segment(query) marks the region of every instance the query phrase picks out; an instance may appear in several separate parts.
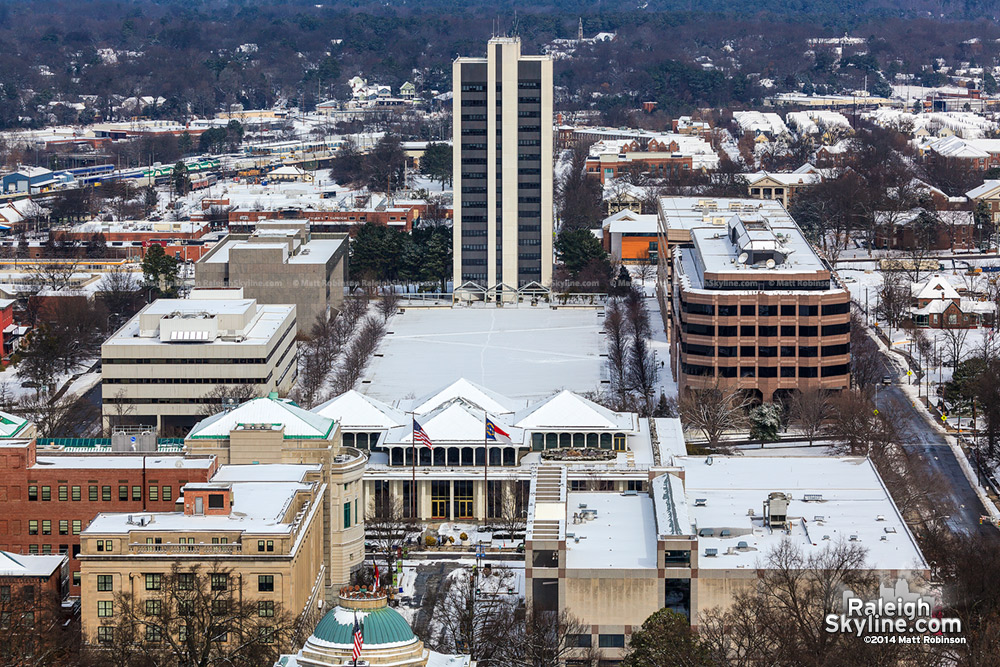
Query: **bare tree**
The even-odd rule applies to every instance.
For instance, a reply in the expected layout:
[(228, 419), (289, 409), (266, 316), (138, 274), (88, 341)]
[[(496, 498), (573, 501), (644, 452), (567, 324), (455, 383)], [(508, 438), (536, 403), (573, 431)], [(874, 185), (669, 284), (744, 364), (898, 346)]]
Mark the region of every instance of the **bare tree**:
[(956, 369), (964, 358), (966, 352), (965, 347), (969, 332), (968, 328), (953, 327), (946, 327), (941, 330), (941, 337), (946, 351), (948, 363)]
[[(185, 567), (175, 564), (169, 573), (161, 574), (158, 591), (149, 591), (142, 597), (126, 592), (116, 594), (113, 601), (115, 616), (102, 621), (102, 635), (86, 638), (92, 645), (108, 648), (123, 661), (117, 665), (171, 664), (188, 667), (223, 664), (239, 667), (254, 667), (275, 662), (282, 653), (291, 650), (301, 638), (301, 630), (314, 619), (295, 619), (276, 602), (266, 607), (266, 613), (261, 613), (260, 601), (248, 591), (242, 590), (242, 580), (226, 569), (197, 566)], [(131, 651), (125, 651), (116, 645), (127, 641)]]
[(626, 367), (628, 355), (628, 349), (627, 326), (622, 306), (618, 300), (610, 300), (605, 309), (605, 320), (604, 324), (607, 342), (608, 366), (612, 389), (621, 399), (627, 390), (626, 379)]
[(397, 549), (401, 548), (406, 540), (407, 534), (414, 531), (415, 527), (414, 522), (405, 516), (406, 512), (401, 497), (388, 495), (382, 498), (376, 498), (366, 511), (365, 518), (365, 539), (375, 552), (383, 556), (387, 567), (385, 571), (391, 576), (396, 559)]
[(45, 667), (49, 665), (70, 664), (74, 652), (75, 633), (64, 625), (60, 610), (59, 599), (45, 587), (28, 584), (22, 585), (17, 578), (4, 579), (7, 586), (5, 595), (0, 595), (0, 663), (8, 667)]
[(493, 519), (497, 527), (512, 540), (516, 540), (518, 535), (524, 535), (526, 528), (526, 511), (528, 503), (527, 492), (527, 487), (514, 480), (505, 485), (499, 505), (499, 515)]
[(503, 665), (508, 646), (518, 625), (516, 597), (507, 593), (508, 587), (514, 585), (515, 579), (513, 572), (509, 568), (488, 566), (481, 568), (462, 568), (453, 572), (446, 582), (442, 590), (439, 604), (435, 607), (434, 616), (438, 626), (438, 631), (431, 641), (440, 650), (447, 653), (464, 653), (485, 667)]
[(105, 305), (108, 312), (116, 322), (120, 322), (137, 312), (141, 293), (141, 284), (133, 272), (127, 270), (121, 266), (115, 266), (103, 276), (98, 286), (98, 295)]
[(582, 634), (590, 634), (592, 627), (584, 624), (567, 612), (528, 610), (523, 624), (516, 624), (501, 649), (502, 663), (496, 663), (514, 667), (543, 667), (566, 664), (568, 660), (578, 661), (579, 665), (597, 666), (599, 658), (599, 652), (592, 648), (580, 648), (576, 642), (576, 637)]
[(389, 289), (382, 290), (378, 306), (379, 311), (385, 320), (387, 320), (396, 313), (400, 302), (400, 294), (390, 287)]
[(656, 265), (652, 260), (648, 249), (644, 249), (639, 255), (637, 267), (637, 275), (644, 282), (653, 278), (656, 276)]
[(644, 408), (642, 415), (646, 416), (651, 412), (655, 391), (655, 386), (657, 378), (657, 370), (654, 354), (649, 350), (646, 338), (642, 336), (634, 336), (630, 350), (628, 362), (628, 386), (641, 397)]
[(718, 379), (713, 387), (703, 390), (690, 389), (684, 392), (679, 401), (679, 409), (682, 421), (686, 427), (701, 430), (707, 439), (710, 447), (717, 447), (724, 431), (743, 428), (747, 425), (746, 411), (751, 402), (747, 395), (738, 388), (721, 385)]
[(204, 417), (211, 416), (228, 408), (233, 408), (259, 396), (258, 391), (253, 384), (244, 384), (218, 385), (203, 395), (205, 401), (199, 411), (199, 416)]
[(811, 388), (795, 392), (792, 396), (789, 405), (791, 423), (797, 426), (807, 438), (811, 447), (815, 439), (825, 429), (825, 423), (833, 414), (832, 405), (829, 392), (819, 388)]
[(851, 347), (851, 375), (854, 386), (864, 389), (872, 387), (881, 381), (884, 374), (884, 367), (883, 358), (878, 345), (865, 325), (859, 310), (854, 308), (851, 313), (850, 343)]
[(909, 310), (910, 302), (910, 285), (903, 272), (891, 270), (882, 270), (883, 284), (878, 293), (879, 299), (876, 316), (886, 322), (889, 328), (898, 328)]
[[(862, 638), (849, 633), (831, 633), (826, 631), (824, 621), (827, 615), (842, 613), (842, 593), (846, 588), (862, 599), (873, 599), (878, 593), (878, 576), (867, 562), (867, 550), (859, 545), (846, 542), (834, 543), (808, 555), (786, 538), (767, 554), (758, 566), (759, 578), (755, 586), (736, 594), (728, 611), (717, 608), (703, 614), (699, 624), (705, 630), (701, 638), (724, 663), (743, 666), (758, 665), (801, 665), (805, 667), (840, 664), (913, 664), (907, 659), (920, 655), (919, 646), (904, 655), (905, 648), (894, 647), (890, 650), (863, 642)], [(761, 626), (782, 629), (771, 633), (760, 633)]]

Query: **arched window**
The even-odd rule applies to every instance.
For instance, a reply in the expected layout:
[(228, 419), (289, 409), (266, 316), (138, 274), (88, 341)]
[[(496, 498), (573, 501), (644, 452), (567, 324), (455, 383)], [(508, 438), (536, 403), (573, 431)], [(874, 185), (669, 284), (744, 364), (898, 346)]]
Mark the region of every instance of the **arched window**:
[(532, 443), (532, 451), (541, 451), (544, 447), (544, 433), (532, 433), (531, 439)]
[(419, 452), (417, 461), (419, 466), (430, 466), (432, 459), (432, 454), (431, 450), (425, 447), (421, 446), (417, 451)]
[(546, 449), (553, 449), (558, 448), (558, 434), (554, 433), (545, 433), (546, 443)]
[(502, 449), (499, 447), (490, 447), (489, 450), (490, 455), (489, 458), (489, 466), (497, 466), (501, 465), (502, 461)]
[(451, 448), (440, 447), (436, 447), (433, 451), (433, 466), (444, 466), (446, 463), (446, 457), (447, 453)]
[(366, 449), (368, 448), (368, 433), (357, 433), (355, 439), (356, 444), (355, 446), (359, 448)]
[(461, 451), (462, 452), (461, 461), (461, 465), (465, 466), (469, 466), (473, 465), (474, 454), (474, 450), (469, 447), (463, 447)]
[(477, 447), (475, 450), (475, 466), (484, 466), (484, 447)]
[(600, 433), (600, 447), (604, 449), (610, 449), (612, 446), (612, 433)]
[(503, 466), (512, 466), (516, 465), (516, 452), (514, 448), (505, 448), (503, 451)]
[(403, 450), (397, 447), (393, 447), (390, 451), (391, 451), (391, 465), (395, 466), (404, 464)]
[(597, 448), (599, 445), (599, 435), (596, 433), (588, 433), (587, 436), (587, 448)]
[(460, 461), (460, 448), (452, 447), (447, 449), (447, 464), (450, 466), (455, 466), (459, 465)]
[(626, 448), (626, 435), (622, 433), (616, 433), (614, 436), (614, 450), (619, 451), (624, 451)]
[(572, 435), (573, 439), (573, 447), (577, 449), (581, 449), (585, 447), (586, 442), (586, 438), (585, 434), (581, 433), (575, 433)]
[(571, 447), (572, 435), (568, 433), (560, 433), (559, 436), (560, 448), (567, 448)]
[(343, 446), (351, 447), (355, 446), (355, 434), (348, 432), (344, 432), (342, 436), (342, 442)]

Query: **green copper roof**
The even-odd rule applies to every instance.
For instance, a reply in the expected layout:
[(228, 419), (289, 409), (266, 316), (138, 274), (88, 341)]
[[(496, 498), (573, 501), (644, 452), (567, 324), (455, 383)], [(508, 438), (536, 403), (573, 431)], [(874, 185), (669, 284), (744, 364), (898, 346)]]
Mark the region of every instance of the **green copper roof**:
[[(384, 607), (367, 612), (358, 611), (358, 619), (363, 625), (364, 647), (393, 644), (401, 644), (415, 640), (415, 636), (406, 620), (396, 611), (388, 607)], [(353, 611), (342, 607), (335, 607), (323, 617), (314, 630), (313, 637), (329, 643), (350, 646), (353, 642)]]

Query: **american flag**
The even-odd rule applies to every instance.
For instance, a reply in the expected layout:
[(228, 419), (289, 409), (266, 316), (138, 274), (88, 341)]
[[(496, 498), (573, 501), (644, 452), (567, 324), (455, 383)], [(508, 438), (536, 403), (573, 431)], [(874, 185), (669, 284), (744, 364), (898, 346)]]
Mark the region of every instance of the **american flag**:
[(357, 612), (355, 611), (354, 617), (353, 640), (353, 648), (352, 655), (353, 659), (356, 663), (360, 656), (363, 644), (363, 628), (361, 624), (359, 624), (357, 617)]
[(413, 419), (413, 437), (414, 443), (420, 443), (433, 450), (433, 445), (427, 434), (415, 419)]

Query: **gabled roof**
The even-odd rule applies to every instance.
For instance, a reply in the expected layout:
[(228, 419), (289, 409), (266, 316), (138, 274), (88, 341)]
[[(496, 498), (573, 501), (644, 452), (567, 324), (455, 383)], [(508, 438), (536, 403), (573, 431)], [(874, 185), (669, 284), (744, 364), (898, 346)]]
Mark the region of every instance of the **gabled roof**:
[(329, 439), (336, 425), (334, 420), (305, 410), (289, 400), (269, 396), (250, 400), (227, 412), (222, 412), (202, 420), (194, 426), (186, 438), (228, 439), (231, 432), (241, 425), (254, 425), (267, 424), (277, 427), (284, 427), (284, 438), (305, 439)]
[(515, 414), (513, 425), (525, 429), (541, 429), (556, 428), (581, 430), (590, 428), (609, 429), (618, 429), (631, 432), (639, 429), (636, 414), (614, 412), (567, 390), (564, 390)]
[[(429, 413), (418, 415), (418, 422), (434, 445), (456, 443), (483, 443), (485, 436), (485, 420), (486, 414), (483, 410), (470, 407), (459, 399), (455, 399)], [(388, 443), (413, 443), (412, 424), (407, 424), (390, 430), (385, 440)], [(523, 430), (508, 425), (506, 421), (491, 414), (489, 418), (509, 434), (513, 443), (520, 444), (523, 440)]]
[(653, 214), (640, 214), (628, 209), (624, 209), (605, 219), (602, 226), (611, 233), (653, 233), (657, 232), (657, 215)]
[(770, 180), (781, 185), (812, 185), (820, 182), (821, 178), (818, 174), (812, 173), (790, 172), (769, 172), (764, 171), (751, 174), (746, 176), (748, 184), (752, 186), (766, 180)]
[(419, 398), (413, 402), (411, 411), (419, 415), (424, 414), (432, 411), (453, 399), (459, 399), (467, 405), (486, 411), (493, 415), (512, 413), (517, 409), (518, 404), (507, 397), (472, 382), (464, 378), (460, 378), (444, 388)]
[(403, 425), (408, 423), (408, 418), (403, 412), (394, 408), (383, 402), (360, 393), (354, 390), (350, 390), (314, 408), (312, 412), (316, 414), (333, 420), (340, 424), (342, 430), (352, 430), (367, 429), (382, 430)]
[(981, 185), (965, 193), (969, 199), (978, 199), (996, 195), (999, 190), (1000, 192), (1000, 180), (992, 180), (987, 180)]
[(64, 555), (18, 555), (4, 551), (0, 551), (0, 576), (7, 577), (46, 577), (50, 575), (68, 558)]
[(944, 300), (959, 299), (960, 295), (953, 285), (943, 276), (936, 274), (923, 281), (911, 284), (911, 295), (917, 299), (931, 299), (935, 300), (939, 299)]

